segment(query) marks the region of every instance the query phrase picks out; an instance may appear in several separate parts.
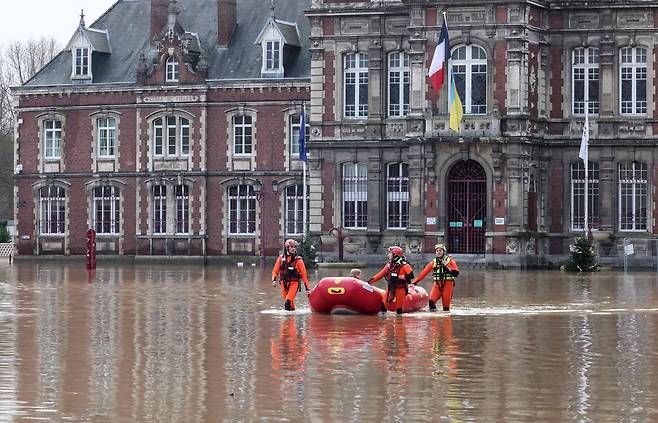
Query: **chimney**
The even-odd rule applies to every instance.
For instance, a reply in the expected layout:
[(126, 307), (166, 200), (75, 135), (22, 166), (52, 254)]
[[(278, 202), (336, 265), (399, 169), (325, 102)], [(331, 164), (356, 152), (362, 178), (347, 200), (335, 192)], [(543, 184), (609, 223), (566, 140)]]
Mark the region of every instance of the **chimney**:
[(218, 42), (219, 46), (224, 47), (228, 46), (232, 35), (237, 25), (237, 0), (217, 0), (218, 8)]
[(164, 28), (168, 21), (168, 12), (169, 0), (151, 0), (151, 13), (150, 36), (150, 40), (153, 40), (155, 36), (159, 34)]

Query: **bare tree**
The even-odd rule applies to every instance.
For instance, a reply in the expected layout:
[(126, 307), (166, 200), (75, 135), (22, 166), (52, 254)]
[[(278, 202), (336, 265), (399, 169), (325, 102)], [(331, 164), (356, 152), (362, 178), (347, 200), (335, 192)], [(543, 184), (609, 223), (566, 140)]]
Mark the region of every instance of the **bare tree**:
[(0, 202), (0, 221), (13, 218), (13, 183), (12, 179), (14, 154), (13, 131), (16, 116), (14, 108), (14, 101), (10, 87), (24, 84), (56, 55), (59, 49), (57, 41), (53, 37), (36, 40), (22, 41), (14, 41), (9, 44), (5, 51), (0, 50), (0, 198), (7, 201)]

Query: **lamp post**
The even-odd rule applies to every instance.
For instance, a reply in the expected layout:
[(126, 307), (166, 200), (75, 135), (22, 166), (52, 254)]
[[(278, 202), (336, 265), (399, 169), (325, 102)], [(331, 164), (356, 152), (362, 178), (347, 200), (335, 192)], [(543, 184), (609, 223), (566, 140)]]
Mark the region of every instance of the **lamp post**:
[(264, 252), (265, 244), (265, 234), (264, 213), (264, 209), (262, 205), (262, 199), (263, 195), (262, 188), (262, 184), (260, 181), (256, 180), (253, 185), (253, 189), (259, 206), (260, 212), (260, 226), (261, 230), (260, 237), (260, 248), (259, 259), (261, 267), (265, 266), (265, 250)]

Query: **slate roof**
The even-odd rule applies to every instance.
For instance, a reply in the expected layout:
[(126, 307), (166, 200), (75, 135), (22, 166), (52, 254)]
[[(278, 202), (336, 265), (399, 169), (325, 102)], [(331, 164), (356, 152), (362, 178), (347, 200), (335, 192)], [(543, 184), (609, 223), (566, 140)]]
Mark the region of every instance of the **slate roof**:
[(71, 43), (79, 32), (87, 39), (91, 46), (92, 50), (102, 53), (111, 53), (111, 48), (108, 36), (107, 31), (84, 27), (80, 26), (65, 48), (66, 49), (71, 49)]
[[(253, 43), (271, 17), (270, 2), (265, 0), (237, 0), (237, 26), (228, 47), (220, 48), (217, 44), (218, 27), (217, 20), (217, 0), (178, 0), (179, 13), (178, 21), (185, 31), (197, 34), (209, 67), (208, 80), (237, 79), (261, 79), (262, 49)], [(135, 67), (141, 50), (147, 51), (149, 58), (154, 54), (153, 47), (149, 45), (150, 21), (150, 0), (119, 0), (89, 28), (108, 31), (112, 54), (94, 55), (92, 62), (93, 83), (136, 83)], [(287, 61), (285, 78), (310, 78), (310, 45), (309, 41), (310, 25), (303, 12), (310, 8), (310, 0), (276, 0), (276, 19), (298, 24), (301, 45), (292, 62)], [(71, 51), (63, 51), (23, 86), (28, 87), (71, 85)]]

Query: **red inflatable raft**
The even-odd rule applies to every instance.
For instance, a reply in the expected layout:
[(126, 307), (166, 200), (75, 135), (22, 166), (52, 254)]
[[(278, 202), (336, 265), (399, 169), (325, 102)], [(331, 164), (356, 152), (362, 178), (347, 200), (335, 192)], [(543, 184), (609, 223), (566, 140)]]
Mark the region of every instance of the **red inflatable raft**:
[[(319, 313), (338, 314), (375, 314), (379, 312), (385, 291), (360, 280), (350, 277), (328, 277), (323, 279), (309, 292), (309, 301), (312, 311)], [(403, 312), (409, 312), (418, 311), (426, 306), (428, 302), (428, 295), (424, 288), (415, 286), (409, 286), (409, 293), (405, 298)], [(396, 310), (394, 302), (388, 310), (392, 311)]]

